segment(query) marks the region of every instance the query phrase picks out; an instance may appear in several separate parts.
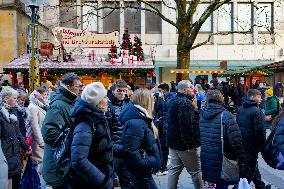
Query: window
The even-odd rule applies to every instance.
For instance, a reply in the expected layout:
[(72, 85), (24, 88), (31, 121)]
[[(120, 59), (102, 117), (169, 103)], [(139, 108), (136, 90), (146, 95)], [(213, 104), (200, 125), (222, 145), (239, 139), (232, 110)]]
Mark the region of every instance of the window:
[(238, 6), (238, 31), (247, 31), (251, 30), (252, 26), (252, 5), (249, 3), (239, 3)]
[(76, 1), (63, 1), (61, 0), (60, 3), (59, 12), (59, 16), (60, 26), (63, 27), (77, 28), (77, 14)]
[(225, 4), (218, 9), (218, 31), (223, 31), (227, 32), (229, 31), (233, 31), (233, 22), (232, 24), (233, 16), (232, 12), (233, 10), (233, 4), (231, 3), (227, 4)]
[[(141, 32), (141, 9), (129, 8), (125, 8), (124, 15), (125, 24), (125, 28), (128, 28), (129, 33), (136, 34), (140, 34)], [(137, 5), (133, 2), (127, 2), (129, 3), (125, 3), (125, 7), (134, 6), (139, 8), (140, 6), (141, 5)]]
[(97, 12), (94, 7), (97, 7), (97, 3), (85, 3), (83, 7), (82, 8), (82, 16), (83, 14), (82, 20), (83, 30), (90, 31), (98, 31), (97, 26)]
[(273, 31), (273, 24), (272, 20), (273, 16), (273, 8), (272, 3), (258, 3), (255, 7), (256, 27), (257, 25), (258, 31), (263, 32)]
[[(198, 20), (202, 15), (205, 11), (209, 5), (208, 3), (202, 3), (197, 6), (197, 9), (194, 16), (193, 15), (193, 20), (194, 22)], [(207, 19), (203, 24), (200, 30), (200, 32), (212, 32), (212, 15), (207, 18)]]
[[(162, 32), (162, 19), (157, 15), (151, 12), (147, 11), (145, 11), (145, 20), (146, 24), (145, 29), (146, 34), (161, 34)], [(158, 9), (160, 12), (161, 10), (161, 3), (159, 2), (151, 2), (151, 5)], [(149, 9), (151, 8), (147, 5), (146, 4), (145, 8)]]
[[(103, 29), (104, 33), (107, 33), (115, 31), (120, 31), (120, 10), (118, 9), (105, 8), (104, 10), (103, 8)], [(119, 4), (112, 2), (114, 3), (104, 3), (103, 6), (106, 7), (118, 7), (119, 5)]]

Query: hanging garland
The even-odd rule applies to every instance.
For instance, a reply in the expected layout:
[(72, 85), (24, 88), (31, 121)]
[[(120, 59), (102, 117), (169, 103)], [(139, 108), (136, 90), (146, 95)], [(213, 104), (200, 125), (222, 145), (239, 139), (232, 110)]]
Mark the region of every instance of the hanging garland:
[(273, 72), (266, 69), (261, 69), (257, 67), (254, 68), (248, 69), (249, 70), (245, 70), (241, 71), (243, 70), (229, 71), (224, 73), (218, 74), (218, 77), (241, 77), (249, 75), (257, 74), (258, 75), (267, 76), (275, 74)]

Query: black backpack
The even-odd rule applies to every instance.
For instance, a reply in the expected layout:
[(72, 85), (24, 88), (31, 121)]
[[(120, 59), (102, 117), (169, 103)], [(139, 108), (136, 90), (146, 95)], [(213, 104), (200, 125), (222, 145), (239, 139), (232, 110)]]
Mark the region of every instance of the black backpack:
[(70, 166), (71, 150), (71, 146), (73, 138), (73, 132), (76, 126), (77, 125), (82, 122), (88, 122), (92, 124), (91, 128), (93, 137), (96, 130), (95, 123), (89, 116), (80, 116), (80, 118), (75, 120), (74, 125), (72, 128), (68, 128), (64, 130), (64, 131), (61, 135), (63, 136), (59, 137), (62, 139), (60, 146), (56, 147), (54, 151), (54, 155), (56, 162), (58, 168), (64, 172), (63, 177), (65, 178), (64, 179), (68, 180), (69, 176)]

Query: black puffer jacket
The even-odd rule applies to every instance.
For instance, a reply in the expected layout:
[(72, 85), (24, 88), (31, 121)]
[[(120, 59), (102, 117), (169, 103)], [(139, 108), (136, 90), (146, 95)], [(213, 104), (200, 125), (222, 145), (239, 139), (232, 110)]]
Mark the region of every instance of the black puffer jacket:
[[(20, 146), (24, 151), (28, 151), (29, 147), (27, 143), (24, 139), (19, 130), (15, 114), (9, 114), (9, 112), (3, 107), (1, 107), (0, 112), (0, 134), (3, 152), (8, 163), (8, 177), (10, 178), (15, 175), (20, 174), (21, 174), (22, 170), (22, 166), (20, 154)], [(15, 120), (14, 120), (8, 115), (13, 115), (15, 116)]]
[(240, 131), (232, 114), (225, 109), (221, 103), (213, 102), (209, 104), (201, 110), (199, 127), (200, 125), (201, 149), (201, 163), (202, 173), (203, 179), (210, 182), (215, 183), (221, 182), (220, 178), (221, 174), (222, 166), (222, 153), (221, 130), (221, 115), (223, 111), (222, 123), (224, 130), (224, 152), (225, 156), (229, 159), (234, 160), (238, 159), (241, 169), (241, 173), (246, 174), (245, 165), (245, 155)]
[(103, 112), (97, 108), (93, 107), (84, 101), (79, 98), (71, 112), (72, 118), (75, 118), (75, 127), (73, 133), (73, 138), (71, 148), (71, 176), (70, 187), (73, 189), (77, 189), (81, 188), (88, 189), (108, 189), (112, 188), (112, 181), (111, 177), (112, 173), (112, 163), (113, 159), (112, 150), (112, 145), (110, 133), (108, 126), (107, 120)]
[(120, 115), (120, 121), (124, 128), (122, 139), (122, 147), (123, 153), (121, 153), (127, 164), (131, 173), (141, 176), (151, 176), (151, 174), (155, 173), (160, 170), (161, 162), (161, 158), (159, 149), (151, 127), (152, 119), (145, 114), (146, 110), (139, 106), (135, 106), (131, 103), (129, 103), (125, 108)]
[(237, 122), (241, 131), (242, 136), (243, 140), (243, 144), (245, 148), (245, 151), (249, 159), (253, 159), (257, 158), (257, 155), (260, 151), (266, 139), (266, 132), (264, 122), (264, 115), (260, 109), (257, 106), (256, 102), (252, 100), (246, 99), (244, 99), (243, 102), (242, 106), (238, 109), (237, 114)]
[(168, 122), (167, 143), (169, 147), (173, 149), (182, 151), (191, 149), (196, 148), (200, 146), (199, 132), (198, 123), (198, 114), (195, 108), (192, 104), (192, 99), (189, 97), (181, 93), (177, 93), (177, 95), (173, 98), (169, 104), (168, 113)]
[(111, 131), (112, 139), (114, 143), (120, 143), (123, 130), (123, 125), (119, 122), (119, 118), (118, 120), (120, 114), (129, 101), (129, 99), (127, 98), (123, 101), (118, 101), (112, 93), (109, 97), (110, 101), (108, 109), (107, 117), (109, 122), (109, 126)]

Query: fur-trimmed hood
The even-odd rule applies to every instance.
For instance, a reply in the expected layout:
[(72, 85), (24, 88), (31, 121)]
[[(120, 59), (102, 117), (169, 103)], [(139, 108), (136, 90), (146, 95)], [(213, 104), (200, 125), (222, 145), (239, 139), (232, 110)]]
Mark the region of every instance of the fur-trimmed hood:
[(16, 115), (14, 114), (10, 114), (8, 110), (3, 106), (0, 108), (0, 112), (5, 120), (10, 123), (16, 123), (17, 121), (18, 120)]

